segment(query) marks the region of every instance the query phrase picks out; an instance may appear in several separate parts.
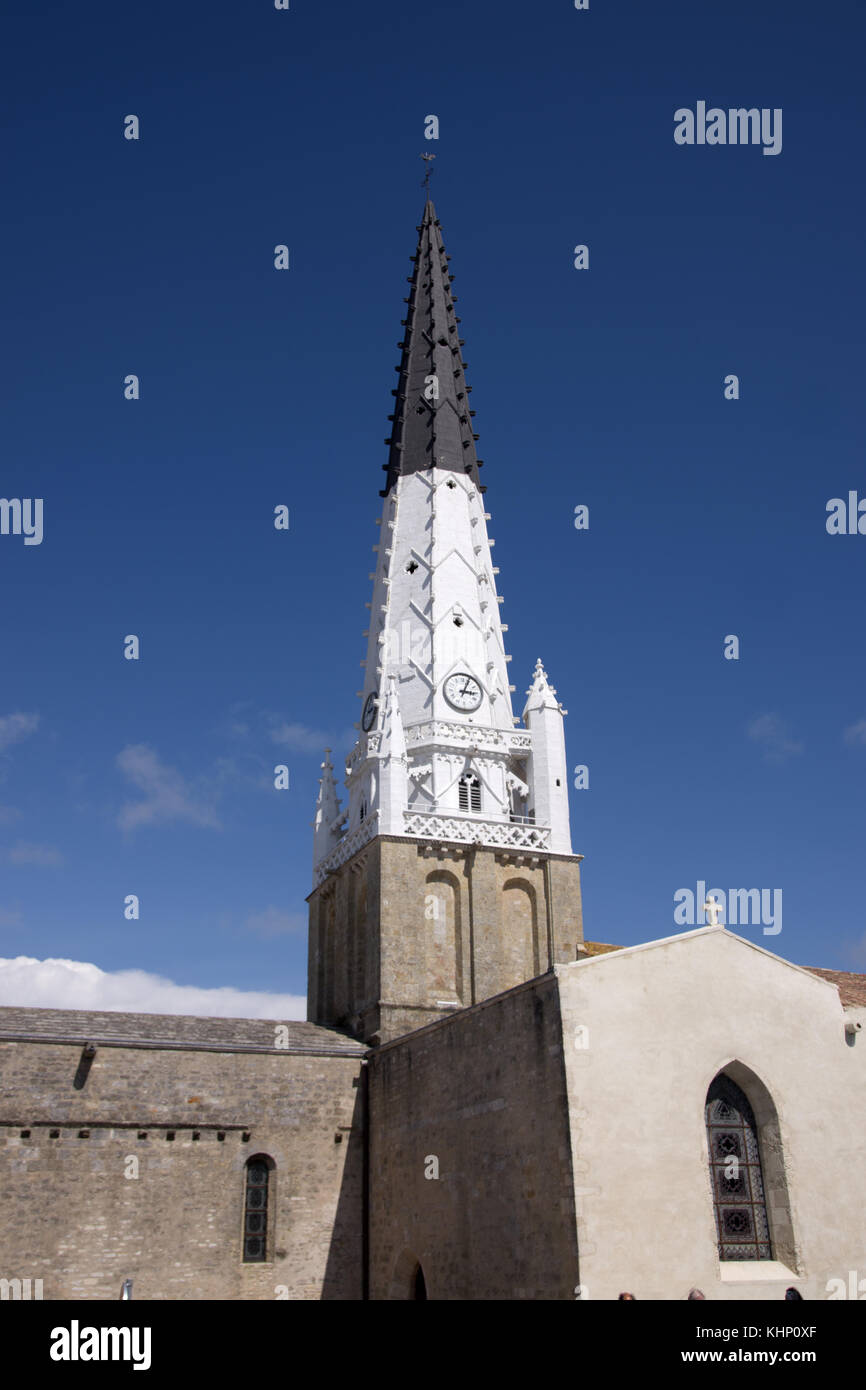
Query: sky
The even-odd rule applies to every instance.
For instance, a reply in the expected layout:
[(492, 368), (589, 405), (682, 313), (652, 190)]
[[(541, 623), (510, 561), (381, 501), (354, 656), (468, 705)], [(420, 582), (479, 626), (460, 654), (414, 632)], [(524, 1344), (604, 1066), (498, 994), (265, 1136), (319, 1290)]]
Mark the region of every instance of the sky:
[[(721, 9), (684, 0), (512, 3), (400, 0), (269, 3), (28, 4), (8, 3), (0, 61), (4, 162), (0, 497), (43, 500), (42, 540), (0, 533), (0, 1003), (303, 1018), (313, 813), (323, 746), (345, 755), (355, 738), (366, 613), (406, 286), (423, 202), (421, 153), (436, 154), (432, 188), (457, 289), (518, 711), (539, 656), (565, 705), (569, 766), (588, 768), (589, 787), (571, 790), (572, 842), (582, 861), (586, 938), (625, 946), (690, 929), (675, 919), (678, 892), (762, 888), (780, 911), (735, 931), (798, 964), (865, 971), (866, 534), (828, 534), (828, 501), (866, 496), (863, 450), (864, 7), (855, 0), (733, 0)], [(676, 143), (676, 111), (780, 109), (782, 146)], [(289, 767), (289, 789), (274, 788), (275, 765)], [(277, 245), (289, 247), (289, 269), (274, 268)], [(139, 637), (139, 660), (124, 658), (127, 636)], [(139, 377), (139, 400), (124, 398), (128, 375)]]

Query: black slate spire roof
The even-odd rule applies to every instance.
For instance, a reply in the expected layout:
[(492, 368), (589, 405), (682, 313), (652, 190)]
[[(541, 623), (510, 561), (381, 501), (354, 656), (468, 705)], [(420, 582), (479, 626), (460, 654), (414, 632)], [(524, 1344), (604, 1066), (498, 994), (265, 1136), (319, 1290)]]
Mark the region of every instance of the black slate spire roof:
[[(438, 219), (432, 201), (428, 200), (424, 209), (408, 299), (402, 350), (391, 438), (385, 441), (389, 446), (386, 486), (380, 495), (387, 496), (399, 476), (437, 467), (469, 475), (482, 492), (478, 471), (482, 461), (477, 458), (465, 374), (452, 282)], [(438, 399), (434, 398), (434, 389), (438, 384)]]

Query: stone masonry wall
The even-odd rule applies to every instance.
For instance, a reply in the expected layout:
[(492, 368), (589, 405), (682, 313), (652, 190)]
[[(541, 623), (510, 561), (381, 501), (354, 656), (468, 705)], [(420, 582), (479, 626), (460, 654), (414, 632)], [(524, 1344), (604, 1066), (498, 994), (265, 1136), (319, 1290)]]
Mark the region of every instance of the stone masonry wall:
[[(73, 1086), (82, 1058), (82, 1043), (0, 1041), (0, 1277), (42, 1279), (45, 1299), (118, 1299), (123, 1278), (134, 1279), (134, 1299), (350, 1299), (361, 1297), (362, 1134), (358, 1058), (198, 1051), (99, 1045), (83, 1087)], [(262, 1152), (276, 1164), (271, 1176), (268, 1257), (265, 1263), (241, 1262), (246, 1159)]]
[(491, 997), (576, 958), (583, 940), (579, 863), (578, 857), (548, 856), (472, 846), (436, 844), (394, 837), (378, 837), (327, 879), (310, 897), (309, 1006), (315, 1021), (351, 1028), (367, 1041), (388, 1041), (450, 1012)]
[[(378, 1300), (410, 1298), (414, 1271), (420, 1261), (429, 1299), (476, 1300), (572, 1299), (578, 1281), (572, 1170), (558, 995), (555, 978), (550, 975), (434, 1024), (372, 1053), (369, 1061), (371, 1152), (371, 1297)], [(438, 1177), (425, 1177), (434, 1158), (438, 1163)]]

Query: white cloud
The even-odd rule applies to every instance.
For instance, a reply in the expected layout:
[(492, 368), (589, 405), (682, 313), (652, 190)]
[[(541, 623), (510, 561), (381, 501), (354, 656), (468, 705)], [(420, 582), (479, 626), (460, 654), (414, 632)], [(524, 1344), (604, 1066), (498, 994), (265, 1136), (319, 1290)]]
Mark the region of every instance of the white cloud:
[(333, 738), (326, 733), (298, 723), (282, 722), (271, 730), (272, 741), (293, 751), (321, 753), (324, 748), (333, 744)]
[(345, 728), (339, 732), (328, 732), (318, 729), (311, 728), (303, 724), (282, 721), (271, 724), (270, 735), (272, 741), (291, 751), (321, 755), (326, 747), (332, 750), (350, 750), (358, 739), (357, 731), (352, 728)]
[(126, 746), (116, 757), (117, 766), (144, 795), (144, 800), (124, 803), (117, 818), (122, 829), (129, 830), (142, 825), (181, 820), (205, 827), (219, 828), (219, 822), (214, 809), (202, 796), (198, 797), (177, 770), (162, 761), (154, 750), (143, 744)]
[(305, 996), (257, 991), (246, 991), (231, 987), (206, 988), (178, 983), (136, 968), (107, 973), (94, 964), (61, 959), (39, 959), (20, 956), (12, 959), (0, 959), (0, 1005), (68, 1009), (177, 1014), (200, 1016), (294, 1020), (306, 1018)]
[(762, 746), (765, 760), (773, 762), (782, 762), (793, 756), (799, 755), (803, 750), (803, 744), (791, 739), (789, 726), (775, 713), (768, 713), (754, 719), (748, 726), (748, 736)]
[(55, 867), (64, 863), (62, 854), (51, 846), (28, 842), (20, 841), (5, 852), (8, 862), (15, 864), (28, 864), (46, 867)]
[(866, 718), (864, 718), (845, 729), (844, 734), (845, 742), (852, 745), (866, 747)]
[(39, 723), (39, 715), (32, 713), (14, 713), (7, 716), (0, 716), (0, 751), (22, 740), (35, 731)]
[(305, 928), (306, 922), (302, 914), (283, 911), (272, 906), (268, 906), (261, 913), (248, 915), (243, 926), (256, 935), (268, 939), (281, 935), (297, 932)]
[(258, 746), (262, 736), (286, 751), (301, 754), (321, 756), (325, 748), (342, 751), (351, 749), (358, 738), (354, 728), (345, 728), (341, 731), (329, 730), (284, 718), (270, 710), (255, 710), (247, 703), (233, 708), (217, 731), (225, 741), (233, 740), (242, 746), (254, 743)]

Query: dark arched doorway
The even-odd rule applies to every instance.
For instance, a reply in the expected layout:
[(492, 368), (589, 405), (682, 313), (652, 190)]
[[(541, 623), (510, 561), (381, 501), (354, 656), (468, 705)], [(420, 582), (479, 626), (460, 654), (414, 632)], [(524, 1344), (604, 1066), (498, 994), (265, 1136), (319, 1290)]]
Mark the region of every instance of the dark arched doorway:
[(388, 1295), (389, 1299), (397, 1301), (428, 1301), (430, 1297), (426, 1277), (420, 1259), (415, 1252), (407, 1248), (401, 1254), (395, 1263)]

